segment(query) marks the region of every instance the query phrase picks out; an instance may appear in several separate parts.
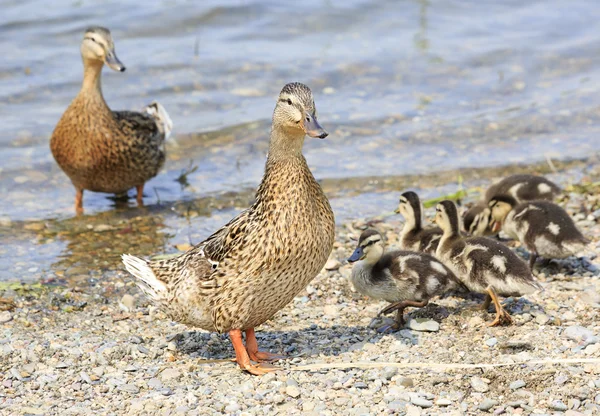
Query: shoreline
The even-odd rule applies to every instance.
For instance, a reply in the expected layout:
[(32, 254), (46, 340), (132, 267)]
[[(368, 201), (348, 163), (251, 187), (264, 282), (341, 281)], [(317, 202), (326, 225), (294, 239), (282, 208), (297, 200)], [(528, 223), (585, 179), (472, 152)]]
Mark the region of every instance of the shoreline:
[[(0, 385), (0, 414), (88, 414), (90, 410), (104, 414), (351, 414), (450, 414), (479, 412), (541, 414), (569, 411), (571, 415), (600, 413), (600, 263), (600, 185), (577, 184), (559, 203), (573, 215), (585, 235), (592, 240), (586, 260), (571, 258), (538, 268), (535, 274), (546, 290), (527, 297), (503, 301), (516, 323), (509, 327), (489, 328), (484, 325), (494, 315), (477, 309), (482, 297), (475, 295), (436, 299), (422, 310), (408, 309), (406, 317), (438, 322), (438, 331), (422, 332), (404, 328), (395, 334), (379, 334), (373, 329), (376, 312), (385, 304), (358, 296), (347, 280), (351, 267), (343, 261), (351, 252), (360, 231), (372, 218), (348, 221), (336, 227), (336, 239), (329, 264), (295, 300), (256, 331), (261, 348), (291, 357), (277, 364), (283, 370), (261, 377), (249, 376), (228, 360), (234, 353), (225, 336), (189, 328), (168, 321), (163, 313), (150, 306), (125, 271), (109, 267), (96, 269), (91, 286), (74, 276), (66, 276), (67, 286), (17, 285), (3, 287), (0, 296), (13, 300), (16, 308), (0, 312), (0, 367), (3, 376)], [(401, 224), (397, 216), (374, 220), (373, 226), (385, 235), (389, 248), (396, 244)], [(598, 177), (596, 165), (588, 175), (588, 184)], [(590, 212), (580, 212), (584, 205)]]

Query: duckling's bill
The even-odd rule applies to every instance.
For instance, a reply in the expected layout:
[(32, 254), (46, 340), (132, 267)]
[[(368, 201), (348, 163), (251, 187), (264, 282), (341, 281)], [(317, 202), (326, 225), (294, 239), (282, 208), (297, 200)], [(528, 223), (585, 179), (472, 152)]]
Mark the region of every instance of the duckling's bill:
[(362, 247), (358, 246), (353, 253), (348, 259), (347, 261), (350, 263), (352, 263), (361, 260), (365, 257), (365, 254)]

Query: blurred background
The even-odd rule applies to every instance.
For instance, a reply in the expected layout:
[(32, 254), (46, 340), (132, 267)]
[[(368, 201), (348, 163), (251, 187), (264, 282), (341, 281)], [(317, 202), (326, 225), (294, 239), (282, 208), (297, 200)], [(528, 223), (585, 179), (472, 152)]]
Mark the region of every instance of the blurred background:
[[(400, 191), (410, 186), (429, 198), (455, 191), (458, 173), (471, 185), (504, 172), (577, 160), (568, 175), (581, 176), (600, 149), (600, 33), (597, 29), (600, 8), (595, 0), (564, 1), (558, 0), (485, 2), (466, 0), (344, 1), (306, 0), (301, 2), (255, 1), (118, 1), (58, 0), (49, 5), (41, 0), (2, 0), (0, 20), (0, 193), (0, 280), (59, 280), (67, 277), (89, 279), (91, 274), (116, 269), (121, 251), (147, 255), (178, 250), (173, 246), (198, 243), (252, 201), (254, 190), (261, 178), (267, 148), (271, 114), (280, 88), (289, 81), (305, 82), (313, 90), (321, 124), (331, 133), (325, 141), (306, 139), (306, 159), (331, 199), (339, 223), (393, 211)], [(173, 121), (176, 145), (170, 145), (165, 169), (145, 186), (145, 209), (136, 208), (133, 200), (123, 205), (102, 194), (85, 193), (86, 217), (73, 218), (74, 187), (54, 162), (49, 150), (49, 138), (58, 119), (79, 90), (82, 74), (79, 46), (85, 27), (98, 24), (111, 29), (119, 57), (128, 68), (124, 74), (104, 68), (103, 93), (111, 109), (140, 109), (155, 98), (165, 106)]]

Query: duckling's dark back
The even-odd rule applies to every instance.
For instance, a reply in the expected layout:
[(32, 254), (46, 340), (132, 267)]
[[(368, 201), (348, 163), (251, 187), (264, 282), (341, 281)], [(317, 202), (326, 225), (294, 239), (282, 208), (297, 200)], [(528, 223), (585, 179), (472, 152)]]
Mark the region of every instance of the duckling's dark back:
[(553, 182), (542, 176), (526, 174), (511, 175), (490, 186), (486, 192), (484, 200), (488, 201), (497, 195), (508, 194), (512, 196), (519, 201), (546, 200), (551, 201), (561, 192), (561, 188)]

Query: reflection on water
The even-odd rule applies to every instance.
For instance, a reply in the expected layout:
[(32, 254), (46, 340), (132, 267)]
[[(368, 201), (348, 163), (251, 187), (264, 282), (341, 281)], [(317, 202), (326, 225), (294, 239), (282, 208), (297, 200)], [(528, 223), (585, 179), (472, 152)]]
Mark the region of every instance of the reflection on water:
[[(119, 250), (139, 248), (141, 254), (172, 250), (172, 243), (202, 238), (247, 204), (261, 176), (267, 149), (271, 113), (279, 90), (286, 82), (299, 80), (313, 88), (321, 122), (331, 133), (327, 140), (306, 140), (305, 155), (317, 178), (326, 186), (339, 220), (388, 211), (378, 207), (397, 197), (378, 190), (376, 205), (370, 190), (370, 178), (410, 178), (410, 185), (423, 186), (424, 176), (466, 167), (486, 167), (591, 156), (600, 150), (600, 84), (594, 81), (600, 73), (600, 34), (597, 30), (598, 10), (595, 0), (528, 2), (512, 0), (500, 2), (409, 0), (401, 2), (394, 0), (337, 2), (312, 0), (292, 4), (262, 0), (138, 2), (56, 1), (50, 9), (42, 0), (4, 1), (0, 18), (0, 113), (0, 193), (0, 253), (0, 279), (37, 277), (53, 263), (66, 270), (68, 260), (88, 268), (115, 267)], [(178, 145), (170, 147), (165, 170), (146, 185), (145, 209), (121, 208), (103, 194), (85, 195), (86, 218), (72, 220), (74, 189), (51, 157), (47, 142), (56, 122), (78, 90), (82, 74), (78, 47), (84, 28), (93, 23), (111, 27), (119, 56), (129, 69), (124, 74), (104, 70), (102, 91), (113, 109), (137, 109), (157, 98), (168, 110), (174, 122)], [(139, 247), (143, 240), (138, 234), (118, 234), (131, 221), (141, 227), (145, 220), (151, 246)], [(95, 233), (93, 226), (104, 223), (116, 229)], [(26, 228), (43, 224), (46, 231)], [(164, 217), (134, 221), (134, 217)]]

